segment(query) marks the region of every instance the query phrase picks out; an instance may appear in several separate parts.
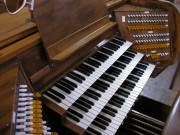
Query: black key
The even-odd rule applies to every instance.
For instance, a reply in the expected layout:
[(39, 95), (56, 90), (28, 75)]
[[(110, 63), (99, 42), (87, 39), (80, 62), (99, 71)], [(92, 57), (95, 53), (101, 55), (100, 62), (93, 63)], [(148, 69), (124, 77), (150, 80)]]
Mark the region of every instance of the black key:
[(112, 100), (110, 100), (109, 103), (110, 104), (115, 106), (119, 108), (121, 108), (121, 105), (123, 104), (120, 104), (116, 102), (115, 102)]
[(101, 53), (97, 52), (96, 51), (96, 55), (95, 53), (92, 57), (102, 62), (105, 62), (108, 58), (109, 57)]
[(102, 78), (104, 80), (109, 81), (107, 82), (114, 83), (112, 82), (116, 79), (112, 77), (105, 74), (104, 74), (99, 78)]
[(74, 83), (64, 78), (61, 80), (63, 81), (76, 88), (77, 88), (77, 85)]
[(98, 57), (103, 58), (106, 60), (110, 57), (102, 53), (98, 52), (95, 53), (98, 54)]
[(88, 103), (88, 104), (93, 106), (95, 104), (93, 102), (88, 100), (83, 97), (80, 97), (79, 99), (87, 103)]
[(134, 70), (135, 70), (139, 73), (143, 74), (145, 72), (143, 71), (142, 70), (135, 67)]
[(85, 107), (81, 105), (76, 102), (72, 105), (80, 109), (81, 110), (85, 111), (83, 112), (88, 112), (88, 109)]
[(123, 88), (125, 88), (132, 91), (134, 87), (135, 86), (130, 85), (132, 84), (126, 83), (124, 83), (120, 86)]
[(106, 127), (100, 123), (96, 121), (93, 121), (92, 124), (96, 125), (96, 126), (101, 128), (102, 129), (106, 130)]
[(70, 113), (74, 114), (80, 118), (83, 118), (83, 115), (76, 111), (70, 108), (69, 107), (68, 112), (72, 112)]
[(128, 95), (131, 93), (129, 91), (125, 91), (124, 89), (120, 87), (118, 90), (119, 91), (121, 91), (127, 94)]
[(126, 42), (126, 40), (119, 37), (117, 37), (113, 38), (122, 42), (124, 44), (123, 42)]
[(105, 48), (101, 48), (100, 51), (101, 52), (102, 52), (111, 56), (114, 52), (109, 50)]
[(137, 68), (138, 66), (138, 68), (146, 70), (147, 68), (147, 66), (143, 65), (139, 63), (139, 64), (136, 65)]
[(115, 117), (115, 114), (112, 112), (104, 108), (103, 107), (102, 112), (103, 112), (113, 117)]
[(98, 79), (96, 82), (98, 82), (107, 87), (111, 86), (109, 84)]
[(87, 91), (92, 94), (97, 95), (95, 96), (101, 97), (101, 95), (97, 92), (90, 89), (87, 90)]
[(98, 87), (99, 87), (103, 89), (104, 90), (106, 90), (108, 87), (103, 84), (100, 84), (102, 83), (98, 80), (93, 84), (93, 88), (95, 84), (97, 88)]
[(110, 41), (120, 46), (122, 46), (124, 43), (116, 38), (115, 38)]
[(49, 88), (50, 92), (54, 93), (54, 94), (63, 99), (65, 99), (65, 96), (55, 90), (51, 88), (50, 89)]
[(118, 97), (114, 95), (111, 99), (112, 101), (117, 103), (121, 105), (123, 105), (124, 101), (124, 99), (118, 98)]
[(133, 60), (124, 56), (121, 56), (118, 60), (118, 61), (128, 64)]
[(111, 104), (120, 108), (122, 107), (120, 106), (122, 106), (124, 102), (122, 100), (118, 100), (118, 99), (113, 97), (110, 101), (112, 101), (108, 103)]
[(115, 100), (120, 100), (124, 102), (125, 102), (125, 99), (118, 96), (119, 95), (114, 95), (113, 98), (117, 99)]
[(70, 73), (67, 75), (67, 76), (76, 81), (79, 83), (83, 83), (81, 82), (83, 81), (76, 76)]
[(117, 51), (120, 47), (111, 43), (109, 43), (104, 47), (106, 47), (112, 50)]
[(131, 71), (131, 74), (136, 76), (141, 77), (142, 75), (143, 74), (136, 73), (132, 73)]
[(113, 65), (119, 68), (124, 69), (125, 69), (126, 65), (123, 64), (118, 62), (115, 62)]
[(127, 79), (132, 80), (136, 82), (140, 81), (138, 80), (140, 79), (134, 76), (130, 75), (127, 77)]
[(43, 93), (57, 102), (60, 103), (61, 101), (61, 100), (52, 94), (47, 91), (45, 93)]
[(125, 85), (121, 85), (121, 87), (127, 89), (131, 91), (133, 90), (133, 87)]
[(126, 51), (123, 55), (130, 56), (128, 57), (134, 58), (135, 56), (135, 54), (130, 53)]
[(114, 51), (115, 53), (118, 48), (118, 45), (117, 48), (113, 46), (116, 46), (114, 45), (112, 46), (104, 46), (103, 48), (108, 50), (114, 53)]
[(85, 61), (84, 62), (86, 63), (97, 68), (98, 66), (92, 62), (88, 59)]
[(112, 100), (118, 103), (123, 103), (125, 100), (115, 95), (113, 95)]
[(97, 121), (107, 126), (109, 125), (109, 123), (100, 117), (98, 116), (94, 119)]
[(108, 122), (109, 123), (111, 123), (111, 119), (108, 118), (100, 114), (97, 116), (104, 120)]
[(93, 72), (96, 70), (90, 66), (83, 63), (81, 65), (83, 66), (89, 70)]
[(125, 97), (128, 97), (128, 94), (121, 91), (117, 91), (116, 93)]
[(148, 66), (150, 64), (143, 61), (140, 61), (140, 63), (141, 63)]
[(84, 94), (85, 95), (94, 99), (97, 100), (99, 99), (99, 97), (90, 93), (86, 91)]
[(79, 122), (80, 122), (80, 119), (73, 115), (67, 112), (67, 116), (74, 120), (74, 121)]
[(97, 65), (99, 65), (100, 67), (101, 63), (95, 60), (93, 60), (95, 59), (90, 57), (88, 60), (90, 60)]
[(74, 87), (62, 80), (57, 83), (59, 83), (66, 87), (67, 88), (72, 91), (74, 90)]
[(141, 77), (143, 74), (142, 72), (135, 68), (136, 69), (132, 69), (134, 70), (130, 73), (136, 75)]
[(101, 87), (94, 84), (91, 86), (91, 87), (100, 91), (104, 93), (105, 91), (106, 90)]
[(105, 106), (104, 108), (111, 111), (111, 112), (118, 113), (118, 111), (113, 108), (109, 107), (110, 106)]
[(87, 73), (92, 74), (93, 71), (88, 68), (85, 66), (81, 64), (78, 68), (80, 68), (86, 72), (89, 72)]
[(83, 74), (87, 76), (90, 76), (90, 73), (85, 70), (81, 68), (78, 67), (74, 70), (76, 70)]
[(71, 74), (82, 80), (86, 80), (84, 79), (86, 78), (74, 72), (71, 72)]
[(101, 65), (102, 64), (100, 64), (94, 60), (90, 59), (86, 60), (85, 62), (97, 68)]
[(90, 127), (87, 128), (89, 129), (86, 129), (93, 133), (97, 135), (102, 135), (100, 132)]
[(57, 83), (56, 85), (55, 83), (55, 86), (67, 93), (70, 94), (72, 92), (70, 90), (63, 86)]
[(76, 102), (83, 106), (84, 106), (89, 109), (91, 109), (91, 105), (90, 105), (83, 101), (79, 99), (76, 101)]
[(114, 67), (111, 67), (105, 72), (112, 75), (118, 77), (119, 75), (122, 71), (121, 69), (118, 69)]
[(127, 80), (126, 79), (123, 83), (123, 84), (133, 87), (135, 86), (135, 84)]
[(136, 54), (138, 53), (130, 49), (126, 50), (132, 53)]
[(115, 52), (116, 51), (118, 50), (112, 46), (107, 46), (103, 48), (107, 49), (111, 49), (110, 50)]

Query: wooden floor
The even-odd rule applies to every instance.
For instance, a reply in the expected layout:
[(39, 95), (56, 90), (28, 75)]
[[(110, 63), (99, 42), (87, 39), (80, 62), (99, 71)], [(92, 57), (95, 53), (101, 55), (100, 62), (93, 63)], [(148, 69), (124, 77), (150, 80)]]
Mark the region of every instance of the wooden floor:
[(177, 93), (180, 89), (180, 84), (179, 86), (180, 78), (180, 66), (179, 62), (178, 62), (173, 65), (171, 65), (164, 70), (158, 77), (154, 78), (150, 78), (146, 84), (141, 94), (142, 95), (151, 99), (153, 99), (160, 102), (168, 105), (171, 106), (177, 94)]

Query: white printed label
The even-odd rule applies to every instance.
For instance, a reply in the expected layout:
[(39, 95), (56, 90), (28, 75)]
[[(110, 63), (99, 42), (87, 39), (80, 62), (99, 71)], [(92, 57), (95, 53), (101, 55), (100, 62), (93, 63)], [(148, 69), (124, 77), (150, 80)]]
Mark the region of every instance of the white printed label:
[(156, 51), (154, 50), (152, 51), (150, 52), (152, 53), (156, 53)]
[(149, 14), (149, 11), (146, 11), (143, 13), (148, 14)]
[(122, 16), (122, 22), (125, 22), (125, 16)]
[(148, 31), (148, 33), (153, 33), (153, 31)]

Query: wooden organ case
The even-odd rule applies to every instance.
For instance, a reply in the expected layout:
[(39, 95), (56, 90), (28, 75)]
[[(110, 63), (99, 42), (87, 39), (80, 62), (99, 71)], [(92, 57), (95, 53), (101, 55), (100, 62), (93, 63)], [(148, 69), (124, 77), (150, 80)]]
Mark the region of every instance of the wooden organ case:
[[(1, 47), (1, 56), (0, 61), (2, 68), (8, 70), (10, 65), (16, 60), (20, 63), (21, 69), (25, 75), (26, 81), (33, 90), (42, 94), (42, 102), (53, 129), (61, 134), (104, 134), (108, 135), (115, 134), (161, 134), (166, 123), (167, 117), (170, 111), (170, 107), (139, 95), (151, 74), (155, 77), (170, 64), (171, 64), (180, 58), (178, 52), (179, 48), (178, 43), (179, 27), (178, 23), (179, 19), (179, 13), (175, 7), (171, 4), (163, 1), (137, 0), (132, 0), (122, 1), (114, 6), (110, 6), (109, 13), (106, 4), (106, 0), (93, 0), (89, 1), (79, 0), (60, 0), (35, 0), (35, 5), (33, 13), (35, 22), (39, 31), (33, 27), (29, 28), (29, 31), (23, 31), (24, 37), (21, 32), (18, 38), (14, 38), (3, 40)], [(0, 133), (6, 130), (8, 126), (4, 123), (1, 124)], [(146, 110), (147, 105), (153, 112)], [(6, 79), (2, 84), (6, 85)], [(176, 24), (171, 25), (172, 21)], [(153, 108), (162, 108), (160, 110)]]

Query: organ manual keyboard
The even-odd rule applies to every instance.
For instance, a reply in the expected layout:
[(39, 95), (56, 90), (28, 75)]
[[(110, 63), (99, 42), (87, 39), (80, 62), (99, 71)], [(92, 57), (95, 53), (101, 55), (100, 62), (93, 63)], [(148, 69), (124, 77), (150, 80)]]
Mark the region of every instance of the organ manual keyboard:
[[(83, 129), (92, 128), (96, 129), (103, 134), (103, 130), (101, 130), (104, 123), (100, 123), (100, 122), (96, 120), (96, 115), (99, 119), (98, 115), (102, 115), (112, 120), (104, 134), (114, 134), (127, 114), (131, 108), (142, 89), (149, 77), (153, 70), (155, 66), (150, 64), (145, 63), (140, 61), (143, 55), (139, 53), (134, 52), (130, 50), (125, 51), (122, 55), (116, 55), (115, 61), (111, 60), (111, 54), (113, 58), (113, 50), (104, 50), (107, 46), (112, 44), (107, 44), (100, 49), (97, 53), (103, 52), (106, 57), (105, 60), (113, 62), (110, 65), (110, 66), (98, 63), (107, 68), (101, 73), (96, 75), (98, 79), (93, 78), (93, 82), (90, 86), (86, 85), (88, 87), (86, 91), (82, 94), (81, 93), (79, 97), (71, 106), (67, 111), (67, 120), (79, 126)], [(71, 81), (79, 85), (78, 79), (82, 79), (77, 75), (77, 79), (73, 77)], [(55, 91), (59, 91), (63, 88), (57, 86)], [(94, 60), (101, 60), (103, 56), (101, 55)], [(97, 55), (96, 53), (90, 57), (84, 63), (88, 60)], [(81, 73), (78, 74), (82, 77), (87, 77)], [(87, 79), (86, 82), (88, 83), (92, 79)], [(95, 65), (88, 65), (91, 67), (95, 68)], [(111, 39), (109, 43), (114, 43)], [(68, 123), (68, 128), (72, 129), (74, 127), (69, 127)], [(71, 96), (69, 100), (74, 97)], [(114, 41), (117, 38), (113, 38)], [(73, 129), (76, 130), (76, 128)], [(120, 43), (115, 43), (118, 44)], [(110, 116), (115, 116), (113, 117)]]
[[(124, 133), (124, 130), (135, 125), (130, 122), (137, 118), (145, 120), (159, 122), (162, 130), (165, 123), (167, 115), (170, 107), (158, 103), (141, 96), (142, 91), (151, 74), (155, 76), (165, 69), (165, 67), (178, 58), (179, 40), (178, 38), (179, 26), (176, 22), (177, 29), (169, 24), (171, 17), (178, 22), (179, 17), (179, 13), (176, 12), (176, 8), (165, 2), (158, 2), (147, 0), (138, 1), (136, 0), (123, 1), (109, 16), (106, 5), (106, 0), (93, 0), (89, 1), (81, 0), (35, 0), (33, 14), (36, 25), (39, 31), (32, 31), (20, 38), (15, 40), (13, 38), (7, 39), (7, 45), (4, 45), (0, 51), (0, 60), (2, 71), (6, 71), (8, 78), (10, 73), (13, 77), (7, 81), (7, 79), (0, 79), (3, 85), (0, 85), (2, 95), (11, 91), (12, 82), (14, 87), (17, 92), (19, 85), (26, 84), (31, 91), (41, 93), (42, 97), (40, 99), (43, 105), (44, 112), (47, 116), (47, 126), (49, 123), (52, 131), (57, 131), (61, 134), (114, 135), (112, 134)], [(14, 127), (21, 128), (25, 125), (21, 123), (16, 125), (12, 123), (14, 128), (10, 128), (10, 123), (13, 118), (6, 116), (8, 122), (1, 117), (2, 123), (0, 121), (0, 133), (4, 133), (4, 131), (20, 134), (25, 131), (21, 130), (16, 131)], [(13, 61), (20, 63), (21, 75), (24, 75), (25, 81), (16, 83), (18, 79), (12, 79), (17, 74), (19, 67)], [(36, 131), (49, 134), (49, 128), (45, 127), (38, 130), (34, 130), (28, 127), (27, 135)], [(152, 18), (148, 19), (144, 15), (147, 9), (149, 11), (148, 15), (157, 15), (165, 19), (156, 19)], [(120, 24), (119, 19), (123, 20), (125, 15), (125, 27)], [(17, 103), (12, 107), (15, 111), (19, 108)], [(147, 106), (154, 111), (145, 111)], [(143, 127), (143, 132), (134, 132), (132, 133), (143, 134), (145, 129)], [(4, 98), (2, 108), (7, 105)], [(3, 116), (9, 108), (3, 110)], [(146, 58), (150, 51), (151, 58)], [(129, 14), (123, 12), (129, 9)], [(158, 29), (156, 32), (148, 29)], [(149, 41), (156, 41), (148, 45)], [(14, 100), (10, 100), (13, 106)], [(25, 115), (18, 112), (17, 115)], [(162, 34), (161, 29), (165, 30)], [(161, 54), (164, 59), (161, 60)], [(2, 89), (8, 89), (4, 92)], [(144, 101), (145, 106), (141, 104)], [(162, 5), (166, 5), (163, 9)], [(134, 7), (135, 11), (131, 11)], [(0, 76), (4, 78), (4, 74)], [(151, 52), (156, 50), (156, 53)], [(130, 7), (126, 9), (123, 7)], [(129, 130), (128, 133), (133, 130)], [(161, 11), (161, 13), (156, 12)]]

